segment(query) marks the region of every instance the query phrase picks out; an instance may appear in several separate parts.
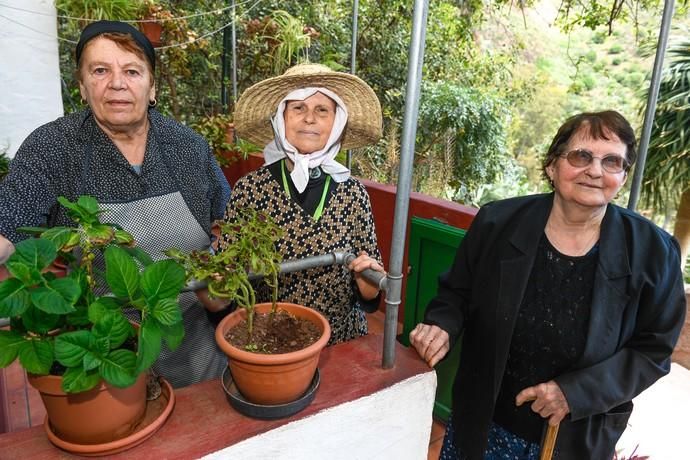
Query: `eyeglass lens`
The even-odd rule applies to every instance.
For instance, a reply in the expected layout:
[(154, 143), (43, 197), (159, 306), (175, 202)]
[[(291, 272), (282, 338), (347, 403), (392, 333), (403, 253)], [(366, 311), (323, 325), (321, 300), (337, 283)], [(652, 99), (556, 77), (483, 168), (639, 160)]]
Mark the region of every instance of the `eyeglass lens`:
[(568, 162), (573, 166), (579, 168), (589, 166), (595, 158), (597, 158), (601, 163), (602, 168), (609, 173), (620, 173), (625, 167), (626, 161), (623, 157), (613, 154), (607, 155), (601, 158), (600, 158), (594, 157), (592, 153), (584, 149), (576, 149), (571, 151), (570, 151), (565, 155)]

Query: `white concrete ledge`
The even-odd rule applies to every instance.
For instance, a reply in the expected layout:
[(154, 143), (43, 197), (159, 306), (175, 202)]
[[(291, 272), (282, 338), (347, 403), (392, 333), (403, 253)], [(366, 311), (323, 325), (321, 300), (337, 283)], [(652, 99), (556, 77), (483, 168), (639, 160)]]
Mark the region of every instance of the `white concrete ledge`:
[(265, 460), (308, 460), (312, 459), (347, 460), (364, 459), (419, 460), (427, 457), (432, 420), (432, 413), (436, 387), (436, 372), (431, 370), (426, 373), (413, 376), (390, 387), (367, 396), (322, 411), (307, 418), (295, 421), (251, 438), (204, 457), (209, 460), (224, 459)]

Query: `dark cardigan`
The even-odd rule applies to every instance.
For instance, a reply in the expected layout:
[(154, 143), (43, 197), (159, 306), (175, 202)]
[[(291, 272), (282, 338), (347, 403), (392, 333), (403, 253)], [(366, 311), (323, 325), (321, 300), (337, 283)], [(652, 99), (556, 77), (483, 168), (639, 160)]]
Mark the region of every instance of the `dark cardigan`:
[[(602, 223), (600, 242), (600, 255), (595, 275), (589, 330), (584, 352), (574, 370), (555, 378), (566, 397), (572, 412), (561, 422), (555, 459), (611, 459), (616, 442), (624, 430), (632, 408), (631, 399), (669, 371), (671, 354), (682, 328), (686, 308), (678, 245), (674, 238), (639, 215), (614, 205), (609, 205)], [(515, 198), (487, 204), (480, 210), (458, 251), (451, 270), (440, 277), (438, 293), (426, 310), (425, 323), (438, 325), (450, 333), (452, 346), (462, 337), (462, 351), (459, 369), (453, 387), (453, 419), (456, 445), (470, 460), (483, 458), (488, 432), (504, 370), (516, 317), (532, 267), (537, 247), (553, 203), (553, 194)]]

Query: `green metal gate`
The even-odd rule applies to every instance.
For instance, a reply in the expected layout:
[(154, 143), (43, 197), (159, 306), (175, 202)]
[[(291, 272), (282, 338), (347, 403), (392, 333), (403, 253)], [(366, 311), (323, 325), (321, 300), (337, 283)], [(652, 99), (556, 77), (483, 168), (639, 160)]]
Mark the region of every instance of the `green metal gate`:
[[(426, 306), (436, 293), (438, 284), (438, 276), (449, 269), (454, 259), (457, 249), (465, 234), (464, 230), (432, 220), (412, 217), (411, 224), (408, 259), (411, 270), (407, 277), (403, 332), (399, 341), (409, 347), (409, 334), (416, 324), (423, 320)], [(459, 363), (460, 341), (452, 351), (450, 355), (435, 367), (438, 380), (434, 412), (437, 417), (447, 420), (452, 406), (452, 384)]]

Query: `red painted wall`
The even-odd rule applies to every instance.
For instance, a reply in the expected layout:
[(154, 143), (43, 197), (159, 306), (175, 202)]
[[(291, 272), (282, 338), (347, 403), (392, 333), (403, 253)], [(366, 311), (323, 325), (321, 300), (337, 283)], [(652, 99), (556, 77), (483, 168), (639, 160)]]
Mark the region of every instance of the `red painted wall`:
[[(413, 216), (421, 218), (432, 219), (463, 229), (467, 229), (479, 209), (452, 202), (435, 198), (416, 192), (411, 192), (405, 237), (406, 241), (403, 264), (402, 303), (399, 310), (398, 322), (402, 322), (404, 317), (405, 290), (408, 270), (407, 251), (407, 244), (409, 240), (410, 220)], [(395, 186), (382, 184), (364, 179), (358, 179), (365, 185), (370, 196), (375, 223), (379, 247), (381, 251), (386, 270), (390, 259), (396, 188)], [(383, 299), (380, 309), (385, 309)]]

